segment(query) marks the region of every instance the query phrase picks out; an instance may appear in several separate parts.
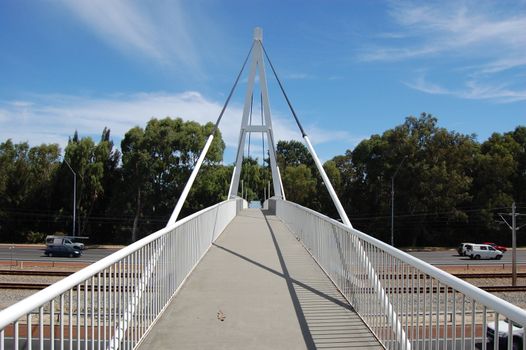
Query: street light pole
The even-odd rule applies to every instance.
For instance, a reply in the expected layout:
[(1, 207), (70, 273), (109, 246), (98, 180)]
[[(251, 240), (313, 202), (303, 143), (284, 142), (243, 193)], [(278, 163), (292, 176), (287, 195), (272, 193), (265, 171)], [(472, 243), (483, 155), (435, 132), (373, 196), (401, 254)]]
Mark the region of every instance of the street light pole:
[(74, 175), (73, 190), (73, 226), (72, 235), (75, 236), (76, 222), (76, 187), (77, 189), (76, 182), (76, 174), (75, 172), (70, 165), (68, 161), (64, 158), (64, 161), (67, 165), (70, 170), (73, 174)]
[(394, 246), (394, 192), (395, 194), (394, 187), (394, 180), (401, 167), (405, 160), (406, 160), (407, 156), (404, 156), (404, 157), (398, 166), (395, 172), (391, 178), (391, 246), (395, 247)]
[[(511, 210), (512, 209), (511, 213), (498, 213), (498, 214), (506, 225), (511, 229), (512, 233), (512, 286), (517, 286), (517, 281), (516, 250), (516, 232), (526, 225), (524, 225), (517, 227), (516, 216), (526, 215), (522, 214), (516, 212), (516, 205), (513, 201)], [(511, 224), (503, 217), (505, 216), (511, 216)]]
[(516, 256), (516, 206), (514, 201), (512, 204), (512, 286), (516, 286), (517, 284), (517, 277)]

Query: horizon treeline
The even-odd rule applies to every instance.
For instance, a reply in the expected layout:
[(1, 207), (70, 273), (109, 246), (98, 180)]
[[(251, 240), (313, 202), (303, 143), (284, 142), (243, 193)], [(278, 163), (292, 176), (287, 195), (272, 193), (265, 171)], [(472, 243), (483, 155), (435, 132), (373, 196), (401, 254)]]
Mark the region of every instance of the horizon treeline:
[[(466, 135), (438, 127), (437, 118), (423, 112), (419, 117), (408, 116), (404, 123), (362, 141), (354, 148), (325, 162), (324, 167), (354, 227), (386, 242), (390, 241), (392, 184), (394, 184), (394, 234), (396, 246), (455, 245), (461, 241), (493, 241), (510, 245), (511, 235), (509, 227), (502, 223), (497, 213), (509, 213), (512, 202), (516, 202), (518, 212), (526, 213), (526, 126), (519, 126), (507, 133), (494, 133), (485, 141), (479, 143), (474, 135)], [(73, 228), (73, 171), (76, 175), (76, 235), (90, 237), (90, 243), (130, 243), (165, 226), (181, 192), (214, 125), (168, 118), (150, 120), (144, 128), (134, 127), (125, 134), (118, 150), (113, 143), (109, 129), (104, 129), (97, 143), (90, 137), (79, 138), (77, 132), (70, 138), (63, 152), (56, 143), (30, 147), (27, 142), (14, 143), (10, 140), (0, 143), (0, 242), (43, 242), (45, 235), (60, 233), (71, 235)], [(284, 188), (287, 199), (337, 219), (338, 215), (311, 157), (303, 143), (296, 141), (279, 141), (276, 150)], [(180, 216), (185, 216), (226, 199), (234, 165), (223, 165), (224, 144), (219, 130)], [(242, 176), (247, 200), (263, 200), (271, 177), (267, 159), (246, 157), (243, 163)], [(526, 244), (526, 239), (518, 234), (518, 244)], [(519, 225), (526, 221), (518, 216)]]

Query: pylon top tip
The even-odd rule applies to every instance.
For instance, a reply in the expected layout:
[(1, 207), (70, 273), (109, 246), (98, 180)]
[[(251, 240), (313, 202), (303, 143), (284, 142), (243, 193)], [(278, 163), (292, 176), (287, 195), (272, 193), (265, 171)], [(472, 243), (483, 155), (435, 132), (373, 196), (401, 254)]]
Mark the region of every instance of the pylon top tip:
[(257, 40), (262, 41), (263, 33), (263, 31), (261, 27), (255, 27), (254, 32), (254, 40)]

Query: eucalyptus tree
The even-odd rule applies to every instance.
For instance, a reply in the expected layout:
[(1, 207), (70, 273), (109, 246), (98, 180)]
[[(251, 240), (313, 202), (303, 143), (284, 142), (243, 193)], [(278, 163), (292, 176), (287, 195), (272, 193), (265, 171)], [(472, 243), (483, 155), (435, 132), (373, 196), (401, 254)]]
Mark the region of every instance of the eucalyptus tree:
[(464, 135), (446, 130), (437, 126), (437, 119), (431, 115), (423, 113), (419, 118), (409, 116), (404, 124), (363, 141), (352, 151), (352, 158), (356, 180), (352, 190), (354, 200), (361, 204), (357, 208), (355, 223), (360, 227), (387, 240), (390, 200), (390, 180), (403, 158), (408, 157), (397, 177), (397, 213), (403, 217), (398, 221), (400, 230), (398, 241), (410, 245), (433, 243), (452, 239), (456, 223), (467, 221), (467, 213), (461, 208), (470, 203), (471, 197), (470, 190), (473, 178), (471, 172), (478, 149), (473, 135)]
[[(211, 122), (204, 125), (191, 121), (184, 121), (180, 118), (166, 118), (162, 119), (150, 119), (145, 128), (135, 127), (128, 131), (121, 143), (123, 176), (125, 185), (121, 193), (128, 198), (126, 206), (133, 217), (131, 241), (137, 240), (139, 233), (139, 226), (141, 218), (145, 219), (143, 225), (145, 229), (144, 233), (152, 229), (161, 227), (167, 220), (196, 162), (209, 134), (214, 126)], [(211, 166), (220, 164), (225, 146), (218, 129), (216, 135), (205, 160), (207, 165)], [(183, 209), (183, 214), (195, 209), (186, 205)]]
[[(327, 189), (320, 176), (316, 176), (317, 182), (316, 189), (316, 193), (315, 197), (317, 197), (319, 209), (320, 212), (330, 217), (338, 219), (339, 215), (337, 210), (331, 198)], [(324, 169), (331, 183), (339, 198), (343, 198), (342, 175), (336, 161), (334, 160), (328, 160), (323, 165)]]
[(277, 157), (277, 161), (280, 168), (285, 168), (288, 166), (297, 166), (303, 164), (309, 167), (314, 167), (314, 162), (306, 146), (301, 142), (294, 140), (287, 141), (281, 140), (277, 144), (276, 151)]
[(51, 212), (53, 203), (52, 198), (52, 186), (59, 160), (60, 150), (58, 144), (43, 144), (31, 148), (27, 142), (15, 144), (10, 140), (0, 143), (0, 235), (4, 241), (23, 241), (30, 232), (52, 229), (56, 218)]
[(310, 169), (307, 165), (303, 164), (288, 166), (284, 169), (282, 176), (283, 186), (288, 200), (310, 207), (313, 203), (310, 200), (314, 198), (316, 194), (316, 190), (317, 182)]
[(472, 216), (472, 221), (477, 224), (476, 230), (481, 233), (496, 240), (503, 231), (497, 223), (496, 212), (508, 210), (514, 201), (520, 203), (526, 203), (526, 127), (517, 127), (514, 131), (505, 133), (494, 133), (480, 145), (480, 151), (477, 157), (474, 172), (474, 184), (472, 189), (474, 206), (478, 209)]
[[(110, 139), (110, 129), (104, 128), (100, 141), (97, 145), (90, 136), (79, 138), (77, 131), (69, 141), (65, 149), (64, 159), (66, 160), (77, 175), (77, 201), (76, 205), (79, 216), (77, 231), (80, 235), (94, 235), (94, 241), (99, 240), (99, 237), (105, 233), (100, 231), (101, 226), (91, 222), (90, 218), (94, 213), (98, 216), (104, 216), (106, 212), (106, 207), (109, 203), (111, 199), (108, 192), (112, 190), (112, 186), (115, 182), (115, 176), (120, 159), (120, 153), (114, 149), (113, 143)], [(61, 178), (68, 178), (71, 176), (66, 164), (63, 164), (61, 172)], [(62, 182), (62, 186), (66, 188), (63, 193), (70, 193), (69, 180), (66, 184)], [(65, 196), (65, 198), (71, 198), (71, 196)]]

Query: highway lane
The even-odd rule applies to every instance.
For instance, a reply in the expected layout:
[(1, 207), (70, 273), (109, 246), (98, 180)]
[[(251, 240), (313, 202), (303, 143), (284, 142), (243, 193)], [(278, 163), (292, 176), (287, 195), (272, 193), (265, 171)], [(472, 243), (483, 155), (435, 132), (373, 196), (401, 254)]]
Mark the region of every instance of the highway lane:
[(81, 256), (77, 258), (57, 257), (48, 257), (44, 255), (45, 245), (10, 245), (2, 244), (0, 247), (0, 261), (24, 261), (65, 262), (69, 261), (74, 262), (79, 262), (92, 263), (105, 257), (118, 250), (120, 248), (96, 248), (83, 250)]
[[(469, 257), (459, 256), (456, 250), (451, 249), (449, 250), (425, 251), (408, 251), (409, 254), (429, 263), (433, 265), (494, 265), (511, 264), (512, 260), (512, 256), (511, 249), (504, 254), (501, 260), (471, 260)], [(517, 249), (517, 263), (522, 264), (526, 264), (526, 249)]]
[[(0, 244), (0, 260), (7, 261), (11, 260), (16, 261), (45, 261), (49, 262), (54, 261), (71, 261), (92, 263), (101, 259), (116, 251), (121, 248), (92, 248), (84, 250), (82, 256), (78, 258), (46, 257), (44, 254), (45, 245), (14, 245)], [(414, 256), (433, 265), (496, 265), (511, 264), (511, 250), (505, 253), (501, 260), (472, 260), (467, 257), (460, 257), (453, 248), (448, 250), (424, 251), (408, 251), (409, 254)], [(520, 264), (526, 264), (526, 249), (517, 249), (517, 262)]]

